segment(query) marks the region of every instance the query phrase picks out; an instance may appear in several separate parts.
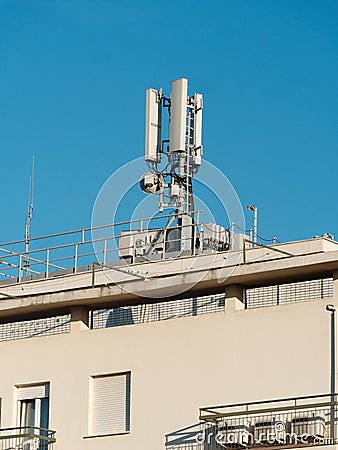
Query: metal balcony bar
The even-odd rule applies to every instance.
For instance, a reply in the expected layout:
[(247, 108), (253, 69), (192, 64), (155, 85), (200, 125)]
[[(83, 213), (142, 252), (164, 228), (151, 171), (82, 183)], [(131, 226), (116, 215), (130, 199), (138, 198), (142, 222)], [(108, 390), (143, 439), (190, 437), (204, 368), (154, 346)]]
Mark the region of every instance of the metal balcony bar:
[(56, 441), (55, 435), (55, 431), (43, 428), (35, 427), (13, 427), (7, 428), (0, 429), (0, 450), (7, 450), (52, 450), (53, 445)]
[[(327, 406), (332, 404), (331, 400), (332, 394), (320, 394), (318, 395), (306, 396), (285, 398), (281, 399), (275, 399), (244, 403), (240, 403), (225, 405), (205, 407), (200, 408), (200, 420), (211, 420), (226, 416), (237, 415), (250, 414), (258, 412), (263, 412), (301, 409), (319, 406)], [(277, 406), (271, 407), (274, 403)], [(336, 399), (338, 394), (334, 394)], [(264, 409), (263, 405), (268, 405)], [(203, 413), (209, 413), (207, 415)]]

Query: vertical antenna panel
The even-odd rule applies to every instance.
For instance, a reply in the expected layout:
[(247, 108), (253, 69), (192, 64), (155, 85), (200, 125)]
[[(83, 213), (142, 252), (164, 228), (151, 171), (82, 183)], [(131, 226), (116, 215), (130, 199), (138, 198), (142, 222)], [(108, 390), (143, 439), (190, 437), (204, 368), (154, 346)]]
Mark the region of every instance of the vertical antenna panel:
[(186, 135), (186, 127), (187, 105), (188, 79), (182, 78), (172, 82), (171, 103), (170, 123), (169, 130), (169, 146), (170, 152), (185, 151)]
[(160, 153), (161, 149), (161, 134), (162, 122), (161, 118), (162, 114), (161, 103), (159, 91), (150, 88), (146, 90), (146, 119), (145, 142), (145, 160), (152, 162), (160, 162), (161, 157)]
[(202, 118), (203, 98), (202, 94), (195, 94), (194, 97), (195, 108), (194, 119), (194, 145), (195, 149), (194, 162), (197, 165), (201, 165), (201, 158), (203, 154), (202, 137)]

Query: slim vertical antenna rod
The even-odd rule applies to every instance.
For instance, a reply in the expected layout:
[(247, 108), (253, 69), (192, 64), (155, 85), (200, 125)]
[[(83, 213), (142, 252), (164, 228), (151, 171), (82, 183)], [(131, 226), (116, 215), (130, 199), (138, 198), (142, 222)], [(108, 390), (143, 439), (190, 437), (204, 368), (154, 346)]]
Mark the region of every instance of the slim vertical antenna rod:
[(29, 250), (30, 232), (31, 222), (33, 214), (34, 200), (34, 156), (32, 156), (32, 166), (30, 179), (29, 183), (28, 198), (28, 207), (25, 226), (25, 246), (24, 267), (27, 277), (29, 274)]

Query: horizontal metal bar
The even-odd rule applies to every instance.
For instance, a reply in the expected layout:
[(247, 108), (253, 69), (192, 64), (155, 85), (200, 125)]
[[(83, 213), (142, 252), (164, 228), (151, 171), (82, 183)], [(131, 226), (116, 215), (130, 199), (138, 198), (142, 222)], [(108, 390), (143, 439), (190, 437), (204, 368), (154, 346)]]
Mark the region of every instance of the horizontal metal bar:
[[(16, 440), (26, 438), (34, 438), (51, 443), (56, 443), (55, 435), (55, 431), (44, 428), (34, 427), (12, 427), (0, 429), (0, 441), (5, 440), (14, 439)], [(42, 434), (46, 433), (47, 435)], [(9, 434), (2, 434), (7, 433)]]
[[(115, 239), (119, 239), (121, 236), (119, 233), (118, 235), (114, 235), (110, 237), (106, 237), (83, 242), (82, 241), (56, 246), (46, 247), (38, 249), (30, 250), (29, 254), (35, 253), (44, 252), (48, 250), (54, 250), (68, 248), (73, 247), (76, 245), (82, 245), (91, 244), (99, 242), (108, 241)], [(6, 255), (1, 258), (3, 259), (18, 256), (25, 256), (27, 252), (23, 251), (21, 252), (13, 253), (10, 255)], [(166, 228), (153, 228), (144, 230), (144, 232), (149, 231), (155, 232), (163, 230)], [(180, 228), (188, 228), (192, 226), (198, 227), (201, 224), (192, 224), (180, 226)], [(133, 236), (138, 230), (135, 230), (135, 232), (131, 231), (128, 235), (128, 233), (123, 234), (123, 237)], [(52, 259), (49, 261), (56, 261), (56, 259)], [(185, 238), (188, 240), (193, 238)]]
[(235, 411), (227, 413), (216, 412), (216, 413), (205, 416), (206, 415), (199, 415), (200, 420), (213, 420), (218, 418), (229, 417), (235, 417), (246, 416), (259, 415), (263, 413), (274, 413), (299, 410), (308, 409), (316, 409), (336, 405), (338, 405), (338, 402), (327, 402), (325, 403), (314, 404), (304, 405), (299, 405), (280, 407), (274, 408), (258, 409), (254, 410), (242, 411), (237, 412)]
[[(225, 417), (230, 417), (251, 416), (259, 414), (283, 412), (308, 409), (316, 409), (325, 407), (338, 405), (338, 402), (332, 402), (332, 401), (313, 403), (297, 404), (297, 401), (318, 399), (331, 398), (332, 394), (322, 394), (324, 395), (300, 397), (285, 399), (256, 402), (233, 405), (203, 408), (200, 409), (199, 419), (205, 421), (216, 420)], [(259, 404), (284, 403), (286, 402), (294, 402), (294, 404), (283, 406), (279, 406), (277, 405), (271, 408), (259, 408), (250, 410), (248, 406), (258, 406)], [(243, 409), (239, 411), (234, 410), (229, 412), (230, 408), (243, 407)], [(220, 409), (227, 409), (227, 411), (221, 412)]]
[[(34, 241), (39, 240), (63, 236), (80, 233), (106, 228), (111, 227), (115, 227), (123, 225), (141, 222), (148, 221), (160, 220), (167, 217), (173, 217), (173, 213), (157, 217), (150, 217), (114, 223), (92, 227), (85, 228), (64, 232), (41, 236), (29, 239), (30, 242)], [(14, 244), (25, 243), (25, 239), (14, 241), (5, 242), (1, 244), (1, 246), (14, 245)], [(197, 213), (201, 212), (203, 210), (195, 210), (188, 213), (183, 213), (183, 215), (188, 215), (190, 216)], [(174, 216), (181, 216), (182, 213), (178, 214), (174, 214)]]
[[(0, 271), (0, 275), (4, 277), (12, 278), (13, 279), (17, 279), (17, 277), (1, 272)], [(6, 269), (4, 268), (1, 270), (11, 270), (11, 268)]]
[(28, 429), (32, 429), (50, 433), (54, 434), (57, 432), (54, 430), (48, 429), (43, 427), (29, 426), (18, 426), (16, 427), (12, 427), (0, 428), (0, 433), (4, 431), (23, 430)]
[(22, 433), (18, 434), (9, 435), (1, 436), (0, 434), (0, 440), (16, 439), (21, 438), (37, 438), (40, 440), (42, 440), (47, 441), (51, 443), (55, 443), (57, 441), (56, 440), (53, 436), (53, 438), (50, 437), (37, 434), (26, 433), (20, 434)]
[[(0, 266), (2, 264), (9, 266), (9, 269), (19, 269), (19, 266), (11, 263), (6, 262), (8, 261), (3, 261), (1, 258), (0, 262)], [(39, 274), (39, 272), (33, 270), (28, 267), (27, 269), (25, 266), (24, 270), (27, 271), (37, 274)], [(23, 251), (22, 255), (26, 254)], [(14, 255), (12, 256), (17, 256), (18, 255)], [(13, 255), (9, 255), (11, 256)], [(4, 268), (3, 270), (5, 270)]]
[(231, 408), (243, 406), (244, 407), (262, 404), (280, 403), (290, 401), (306, 400), (309, 399), (322, 398), (336, 396), (338, 395), (338, 393), (334, 393), (336, 394), (322, 394), (307, 396), (296, 397), (292, 397), (280, 399), (275, 399), (265, 400), (253, 402), (244, 403), (240, 403), (225, 405), (219, 405), (199, 408), (200, 411), (209, 411), (209, 413), (212, 409)]

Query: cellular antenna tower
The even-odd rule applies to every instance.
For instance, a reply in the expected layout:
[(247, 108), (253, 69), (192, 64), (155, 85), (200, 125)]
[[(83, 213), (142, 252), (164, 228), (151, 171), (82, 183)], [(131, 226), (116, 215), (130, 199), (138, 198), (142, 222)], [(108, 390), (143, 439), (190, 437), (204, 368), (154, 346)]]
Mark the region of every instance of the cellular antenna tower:
[[(165, 96), (162, 91), (150, 88), (146, 90), (146, 119), (145, 142), (145, 159), (150, 171), (144, 175), (140, 182), (142, 190), (148, 194), (159, 194), (159, 212), (163, 212), (164, 208), (175, 207), (178, 224), (181, 229), (181, 251), (188, 251), (192, 249), (187, 247), (188, 243), (192, 244), (194, 240), (191, 226), (195, 220), (192, 178), (198, 171), (202, 161), (203, 148), (202, 143), (202, 119), (203, 99), (202, 94), (195, 93), (192, 97), (188, 96), (188, 79), (182, 78), (172, 82), (170, 97)], [(167, 113), (168, 126), (164, 127), (165, 109)], [(168, 129), (168, 136), (164, 136), (164, 129)]]
[(192, 180), (199, 170), (202, 162), (203, 149), (202, 142), (202, 122), (203, 100), (202, 94), (195, 93), (191, 96), (188, 95), (188, 81), (185, 77), (172, 81), (170, 95), (166, 96), (161, 89), (157, 90), (152, 88), (146, 90), (145, 158), (149, 171), (143, 175), (140, 181), (141, 189), (147, 194), (158, 195), (158, 213), (165, 213), (161, 217), (166, 220), (166, 226), (145, 229), (142, 225), (139, 230), (123, 230), (119, 239), (119, 257), (129, 263), (147, 260), (156, 260), (223, 251), (231, 248), (231, 240), (230, 231), (222, 226), (212, 223), (201, 223), (200, 211), (195, 210)]

